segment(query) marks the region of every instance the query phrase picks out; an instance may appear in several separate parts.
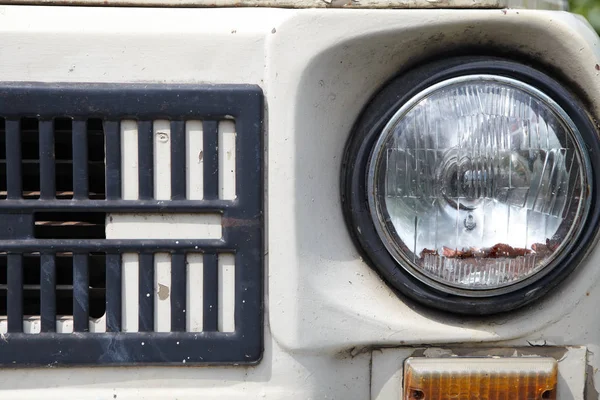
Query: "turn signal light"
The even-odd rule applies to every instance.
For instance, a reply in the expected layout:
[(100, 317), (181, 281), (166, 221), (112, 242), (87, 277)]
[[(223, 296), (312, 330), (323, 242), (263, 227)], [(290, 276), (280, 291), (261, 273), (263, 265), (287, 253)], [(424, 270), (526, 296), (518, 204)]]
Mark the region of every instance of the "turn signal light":
[(557, 384), (557, 361), (552, 358), (460, 358), (410, 358), (405, 362), (404, 377), (404, 400), (556, 400)]

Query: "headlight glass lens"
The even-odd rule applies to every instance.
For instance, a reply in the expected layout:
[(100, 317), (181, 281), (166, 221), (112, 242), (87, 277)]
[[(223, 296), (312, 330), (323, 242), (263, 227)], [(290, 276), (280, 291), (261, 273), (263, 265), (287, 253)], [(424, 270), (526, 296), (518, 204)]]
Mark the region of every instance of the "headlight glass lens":
[(563, 252), (573, 244), (588, 213), (591, 193), (589, 160), (577, 128), (557, 103), (535, 88), (513, 79), (486, 75), (473, 75), (456, 78), (436, 84), (407, 102), (392, 118), (377, 141), (369, 162), (368, 176), (369, 204), (378, 233), (396, 261), (416, 277), (435, 286), (470, 291), (498, 290), (544, 274)]

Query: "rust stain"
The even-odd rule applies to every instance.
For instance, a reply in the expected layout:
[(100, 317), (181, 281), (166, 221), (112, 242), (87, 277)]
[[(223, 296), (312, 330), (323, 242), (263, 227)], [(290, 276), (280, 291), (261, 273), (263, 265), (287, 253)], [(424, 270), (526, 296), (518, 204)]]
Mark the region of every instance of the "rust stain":
[(231, 227), (250, 226), (254, 226), (258, 224), (259, 223), (258, 219), (249, 219), (229, 218), (222, 218), (222, 223), (224, 227)]

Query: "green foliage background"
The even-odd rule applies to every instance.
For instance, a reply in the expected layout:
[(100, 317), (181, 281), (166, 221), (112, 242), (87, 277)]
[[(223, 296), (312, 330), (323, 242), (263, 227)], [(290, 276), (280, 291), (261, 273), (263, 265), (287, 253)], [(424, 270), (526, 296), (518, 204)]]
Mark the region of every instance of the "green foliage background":
[(584, 15), (588, 20), (595, 30), (600, 33), (600, 0), (569, 0), (570, 10), (572, 12)]

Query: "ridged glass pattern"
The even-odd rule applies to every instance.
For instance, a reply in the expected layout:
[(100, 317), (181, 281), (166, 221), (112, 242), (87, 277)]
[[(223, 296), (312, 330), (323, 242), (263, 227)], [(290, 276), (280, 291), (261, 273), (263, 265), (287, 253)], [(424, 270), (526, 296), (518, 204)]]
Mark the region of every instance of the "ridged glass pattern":
[(427, 276), (452, 286), (473, 289), (487, 289), (503, 287), (525, 279), (543, 268), (572, 236), (575, 226), (582, 216), (585, 197), (582, 155), (572, 131), (556, 111), (541, 100), (522, 89), (503, 82), (471, 81), (443, 87), (418, 102), (394, 124), (380, 151), (375, 176), (376, 198), (383, 210), (382, 217), (403, 256)]

